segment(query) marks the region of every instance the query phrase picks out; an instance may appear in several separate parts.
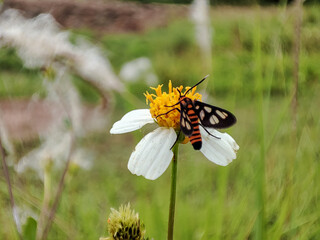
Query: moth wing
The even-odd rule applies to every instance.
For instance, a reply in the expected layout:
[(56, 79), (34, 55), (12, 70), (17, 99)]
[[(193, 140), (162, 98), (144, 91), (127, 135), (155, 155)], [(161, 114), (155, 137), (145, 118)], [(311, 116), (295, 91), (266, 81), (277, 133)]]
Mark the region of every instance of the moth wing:
[(191, 136), (193, 132), (193, 127), (191, 123), (191, 121), (187, 113), (186, 108), (182, 107), (181, 106), (180, 121), (180, 127), (183, 133), (187, 136)]
[(195, 111), (198, 116), (201, 123), (204, 127), (214, 128), (219, 129), (227, 128), (231, 126), (237, 122), (236, 117), (230, 112), (224, 109), (214, 106), (195, 100), (194, 103)]

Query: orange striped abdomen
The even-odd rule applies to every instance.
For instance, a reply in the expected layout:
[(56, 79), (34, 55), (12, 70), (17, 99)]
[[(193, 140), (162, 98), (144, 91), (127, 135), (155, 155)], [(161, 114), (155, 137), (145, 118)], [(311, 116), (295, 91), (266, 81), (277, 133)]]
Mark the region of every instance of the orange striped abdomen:
[(194, 111), (192, 107), (192, 105), (188, 105), (188, 109), (187, 113), (189, 117), (193, 128), (193, 132), (191, 136), (189, 138), (192, 145), (195, 150), (200, 150), (202, 146), (202, 140), (199, 127), (199, 121), (198, 117)]

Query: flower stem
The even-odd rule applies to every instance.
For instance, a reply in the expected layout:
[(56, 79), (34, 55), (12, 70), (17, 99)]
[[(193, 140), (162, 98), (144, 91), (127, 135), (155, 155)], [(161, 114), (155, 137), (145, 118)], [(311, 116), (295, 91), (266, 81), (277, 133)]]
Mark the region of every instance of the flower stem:
[(175, 144), (174, 148), (173, 149), (173, 153), (174, 153), (172, 161), (172, 165), (171, 184), (170, 205), (169, 210), (168, 235), (167, 239), (169, 240), (173, 240), (174, 220), (175, 209), (176, 191), (177, 170), (178, 151), (179, 145), (180, 144)]
[(71, 144), (67, 158), (65, 167), (59, 182), (58, 188), (54, 197), (52, 206), (50, 211), (48, 214), (48, 218), (45, 226), (44, 227), (40, 240), (44, 240), (47, 239), (48, 234), (52, 224), (60, 201), (64, 186), (67, 173), (69, 169), (70, 164), (75, 145), (75, 136), (73, 132), (73, 131), (70, 132), (71, 136)]
[(42, 205), (39, 218), (38, 221), (36, 236), (36, 240), (39, 240), (41, 237), (42, 232), (43, 234), (44, 223), (45, 225), (46, 217), (48, 216), (48, 212), (51, 198), (51, 181), (52, 163), (53, 159), (46, 159), (46, 163), (47, 161), (44, 171), (44, 177), (43, 181), (44, 185), (44, 191), (43, 189), (44, 195)]

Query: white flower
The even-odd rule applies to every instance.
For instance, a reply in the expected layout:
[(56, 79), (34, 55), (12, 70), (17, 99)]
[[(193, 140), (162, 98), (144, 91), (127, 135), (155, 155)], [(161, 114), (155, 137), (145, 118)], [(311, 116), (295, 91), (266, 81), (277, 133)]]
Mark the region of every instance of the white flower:
[[(154, 180), (161, 176), (168, 167), (173, 157), (173, 153), (170, 148), (172, 147), (177, 137), (175, 125), (169, 126), (179, 118), (179, 111), (172, 111), (173, 114), (164, 115), (162, 119), (158, 119), (157, 123), (160, 127), (148, 134), (140, 141), (131, 155), (128, 164), (128, 169), (134, 174), (139, 176), (141, 175), (150, 180)], [(153, 117), (154, 115), (158, 116), (158, 113), (154, 114), (155, 109), (159, 109), (158, 103), (170, 105), (169, 99), (175, 103), (176, 103), (175, 97), (179, 97), (177, 91), (171, 87), (169, 82), (169, 94), (162, 93), (160, 85), (156, 90), (158, 99), (152, 99), (155, 95), (146, 94), (147, 99), (153, 101), (150, 105), (151, 109), (140, 109), (131, 111), (123, 116), (123, 118), (115, 123), (114, 124), (110, 131), (111, 134), (120, 134), (130, 132), (141, 128), (148, 123), (155, 123), (156, 121)], [(232, 162), (232, 160), (236, 158), (236, 152), (239, 148), (239, 147), (233, 138), (226, 133), (221, 133), (213, 129), (207, 129), (207, 132), (200, 126), (200, 130), (202, 138), (202, 146), (200, 150), (209, 160), (221, 166), (225, 166)], [(199, 98), (199, 95), (193, 95), (188, 97)], [(208, 132), (217, 137), (217, 138), (210, 136)], [(194, 92), (190, 92), (192, 95)], [(178, 112), (178, 114), (173, 113)]]

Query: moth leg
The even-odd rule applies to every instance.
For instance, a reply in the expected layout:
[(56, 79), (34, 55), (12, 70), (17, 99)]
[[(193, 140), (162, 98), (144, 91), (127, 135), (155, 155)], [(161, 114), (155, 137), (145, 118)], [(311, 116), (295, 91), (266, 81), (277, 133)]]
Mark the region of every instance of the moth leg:
[[(165, 107), (172, 107), (177, 105), (181, 103), (182, 100), (178, 101), (176, 104), (169, 106), (165, 105)], [(181, 92), (177, 89), (179, 92), (179, 93), (181, 97)]]
[(169, 106), (165, 105), (165, 107), (172, 107), (177, 105), (181, 103), (181, 101), (177, 102), (176, 104)]
[(160, 116), (165, 115), (172, 111), (177, 110), (180, 112), (180, 109), (176, 108), (175, 108), (173, 109), (172, 109), (165, 113), (157, 115), (156, 118), (158, 118)]
[(217, 139), (222, 139), (219, 137), (215, 136), (208, 131), (201, 123), (199, 123), (200, 127), (201, 125), (203, 129), (211, 136), (216, 138)]
[(179, 130), (177, 137), (174, 143), (170, 149), (171, 151), (173, 147), (174, 147), (178, 140), (181, 132), (181, 130)]

